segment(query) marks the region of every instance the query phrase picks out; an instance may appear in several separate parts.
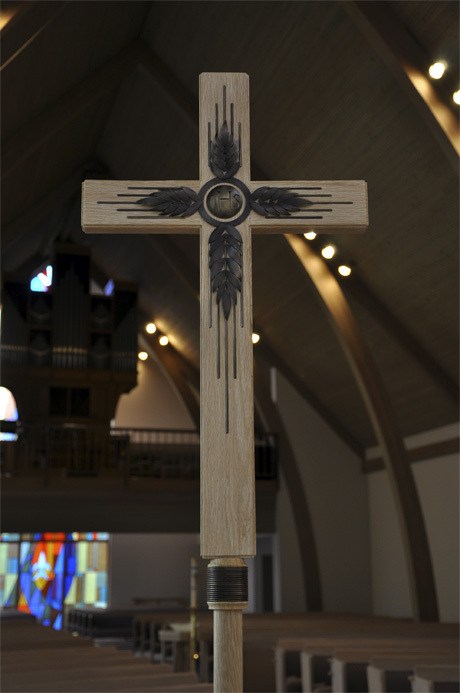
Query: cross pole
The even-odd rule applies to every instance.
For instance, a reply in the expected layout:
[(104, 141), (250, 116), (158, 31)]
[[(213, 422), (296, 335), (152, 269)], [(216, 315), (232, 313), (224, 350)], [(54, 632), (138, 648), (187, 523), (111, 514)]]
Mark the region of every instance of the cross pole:
[(367, 226), (367, 187), (364, 181), (250, 181), (249, 75), (238, 73), (205, 73), (200, 75), (199, 119), (200, 161), (200, 179), (196, 181), (111, 181), (88, 180), (83, 183), (82, 226), (85, 233), (155, 233), (159, 234), (198, 233), (200, 237), (200, 348), (201, 373), (200, 394), (201, 556), (211, 559), (208, 569), (208, 605), (214, 612), (214, 691), (243, 691), (242, 651), (242, 612), (247, 604), (247, 568), (243, 559), (256, 555), (253, 396), (251, 233), (302, 233), (307, 229), (328, 233), (363, 232)]

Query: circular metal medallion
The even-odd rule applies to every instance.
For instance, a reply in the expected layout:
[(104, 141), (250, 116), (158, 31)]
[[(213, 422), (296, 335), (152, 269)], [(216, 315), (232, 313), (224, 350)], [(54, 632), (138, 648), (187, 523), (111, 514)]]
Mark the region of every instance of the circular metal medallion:
[(215, 186), (210, 190), (206, 197), (206, 204), (210, 212), (217, 218), (226, 220), (237, 215), (240, 212), (243, 205), (243, 196), (237, 187), (225, 184)]
[(250, 213), (250, 192), (246, 185), (237, 179), (229, 179), (224, 182), (216, 178), (207, 182), (198, 193), (204, 202), (199, 211), (203, 219), (214, 226), (218, 226), (223, 223), (229, 223), (235, 226), (245, 220)]

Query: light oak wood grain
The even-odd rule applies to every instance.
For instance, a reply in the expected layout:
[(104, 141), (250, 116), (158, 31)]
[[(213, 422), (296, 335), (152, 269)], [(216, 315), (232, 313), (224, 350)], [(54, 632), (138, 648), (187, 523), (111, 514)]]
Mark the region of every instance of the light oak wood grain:
[[(119, 195), (132, 194), (139, 194), (139, 198), (145, 197), (155, 190), (132, 190), (133, 187), (159, 188), (172, 187), (188, 187), (197, 192), (200, 187), (199, 181), (173, 181), (169, 180), (157, 181), (111, 180), (87, 180), (83, 182), (82, 195), (82, 228), (85, 233), (111, 233), (132, 233), (164, 234), (171, 233), (199, 233), (201, 226), (201, 219), (198, 214), (185, 218), (160, 217), (148, 219), (132, 219), (133, 215), (153, 217), (155, 215), (139, 206), (139, 211), (129, 212), (120, 212), (119, 209), (136, 209), (136, 198), (124, 197)], [(120, 205), (111, 203), (119, 201)]]
[(219, 658), (214, 657), (214, 691), (221, 693), (222, 691), (237, 692), (243, 691), (243, 663), (242, 610), (215, 610), (214, 615), (214, 653), (219, 652)]
[[(204, 224), (200, 239), (200, 264), (201, 330), (200, 334), (201, 372), (201, 551), (202, 557), (236, 556), (251, 556), (255, 554), (255, 505), (253, 393), (252, 296), (251, 239), (250, 225), (246, 221), (238, 227), (243, 239), (243, 270), (242, 297), (244, 309), (244, 328), (236, 321), (237, 379), (229, 372), (229, 432), (225, 434), (225, 380), (223, 367), (221, 377), (217, 379), (217, 348), (216, 311), (214, 306), (213, 328), (209, 327), (210, 284), (209, 277), (208, 240), (213, 227)], [(242, 144), (242, 164), (237, 177), (248, 184), (250, 178), (249, 161), (249, 78), (244, 74), (203, 73), (200, 77), (200, 175), (203, 184), (211, 177), (208, 162), (208, 121), (214, 123), (214, 109), (217, 102), (221, 114), (223, 85), (226, 85), (227, 111), (234, 102), (235, 124), (241, 122)], [(229, 319), (229, 345), (233, 344), (234, 324)], [(224, 331), (224, 319), (221, 313), (221, 337)]]

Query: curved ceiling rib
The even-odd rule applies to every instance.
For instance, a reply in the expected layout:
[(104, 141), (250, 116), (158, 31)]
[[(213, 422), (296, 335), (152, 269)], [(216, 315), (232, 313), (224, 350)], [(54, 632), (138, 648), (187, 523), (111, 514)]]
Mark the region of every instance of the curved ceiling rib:
[(327, 309), (328, 315), (357, 382), (384, 458), (399, 516), (401, 533), (404, 541), (415, 614), (420, 620), (437, 621), (439, 617), (433, 569), (423, 513), (407, 453), (382, 381), (375, 366), (372, 355), (366, 344), (339, 284), (323, 260), (317, 256), (302, 237), (289, 234), (284, 237), (302, 265)]
[(454, 171), (458, 176), (460, 147), (459, 119), (444, 101), (433, 84), (426, 76), (426, 68), (430, 63), (430, 56), (426, 55), (420, 46), (396, 15), (391, 2), (342, 1), (342, 6), (372, 47), (377, 52), (400, 83), (424, 120), (446, 156)]

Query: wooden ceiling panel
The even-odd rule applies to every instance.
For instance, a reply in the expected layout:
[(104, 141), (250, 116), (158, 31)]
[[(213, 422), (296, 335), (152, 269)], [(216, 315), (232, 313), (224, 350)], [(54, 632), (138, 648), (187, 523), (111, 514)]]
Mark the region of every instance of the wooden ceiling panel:
[(123, 84), (120, 90), (98, 148), (98, 155), (105, 161), (115, 177), (119, 178), (150, 179), (198, 179), (198, 140), (196, 131), (183, 116), (177, 105), (171, 99), (153, 80), (143, 68), (139, 67)]
[(400, 0), (396, 3), (393, 3), (396, 14), (410, 28), (411, 32), (419, 42), (427, 51), (428, 55), (434, 60), (441, 58), (448, 60), (458, 75), (459, 56), (458, 52), (459, 40), (459, 20), (460, 6), (456, 0), (423, 0), (423, 2), (414, 2), (410, 0)]
[(2, 101), (9, 104), (2, 117), (2, 131), (5, 138), (17, 131), (48, 105), (57, 100), (75, 86), (91, 72), (106, 62), (137, 36), (149, 5), (143, 2), (78, 2), (67, 2), (63, 10), (56, 14), (54, 18), (2, 72)]
[(328, 410), (358, 439), (366, 443), (374, 440), (373, 433), (354, 379), (323, 308), (310, 281), (291, 251), (286, 254), (287, 245), (283, 239), (272, 236), (253, 237), (253, 259), (254, 323), (278, 354), (292, 369), (298, 377)]
[(352, 309), (362, 328), (366, 340), (372, 352), (379, 371), (383, 379), (403, 435), (407, 436), (450, 423), (455, 423), (458, 419), (458, 408), (452, 401), (420, 367), (380, 325), (366, 314), (360, 305), (351, 300)]
[(69, 122), (63, 122), (59, 131), (49, 138), (23, 162), (4, 180), (2, 185), (4, 202), (2, 212), (2, 218), (5, 225), (22, 215), (24, 208), (24, 195), (27, 194), (27, 204), (31, 205), (50, 192), (80, 164), (90, 159), (93, 155), (96, 142), (103, 127), (112, 98), (107, 93), (101, 101), (93, 103)]

